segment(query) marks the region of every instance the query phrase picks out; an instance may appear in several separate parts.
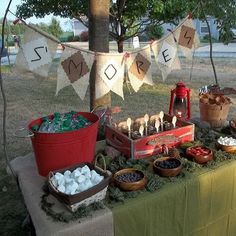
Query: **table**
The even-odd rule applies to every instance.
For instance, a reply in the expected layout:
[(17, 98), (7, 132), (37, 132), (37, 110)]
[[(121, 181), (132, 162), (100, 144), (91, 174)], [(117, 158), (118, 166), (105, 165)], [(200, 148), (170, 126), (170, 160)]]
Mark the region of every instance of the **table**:
[(19, 157), (12, 161), (12, 166), (16, 171), (26, 206), (30, 214), (36, 230), (36, 235), (95, 235), (138, 236), (236, 236), (236, 161), (227, 161), (221, 164), (216, 169), (205, 169), (197, 171), (193, 174), (189, 174), (180, 181), (168, 183), (159, 190), (153, 193), (147, 193), (140, 195), (136, 198), (127, 200), (124, 204), (116, 204), (111, 210), (107, 209), (95, 212), (92, 217), (81, 220), (81, 223), (73, 222), (68, 224), (62, 223), (54, 223), (41, 209), (39, 204), (42, 193), (41, 187), (45, 179), (37, 174), (33, 154), (30, 154), (24, 157)]
[(117, 206), (113, 210), (115, 236), (116, 235), (164, 236), (236, 236), (236, 161), (230, 161), (213, 170), (207, 170), (205, 169), (189, 175), (181, 181), (170, 183), (166, 185), (155, 193), (148, 193), (141, 196), (136, 199), (129, 200), (126, 204)]
[[(18, 157), (11, 161), (12, 166), (17, 175), (19, 183), (25, 203), (27, 209), (31, 217), (33, 224), (35, 228), (36, 235), (41, 236), (59, 236), (63, 235), (70, 236), (113, 236), (113, 223), (112, 212), (107, 208), (103, 210), (95, 211), (92, 216), (87, 218), (68, 223), (55, 222), (48, 216), (45, 213), (41, 208), (40, 203), (40, 199), (43, 194), (42, 186), (44, 185), (46, 178), (41, 176), (37, 173), (37, 169), (33, 152), (23, 157)], [(50, 203), (51, 201), (55, 202), (58, 211), (66, 211), (68, 210), (51, 195)]]

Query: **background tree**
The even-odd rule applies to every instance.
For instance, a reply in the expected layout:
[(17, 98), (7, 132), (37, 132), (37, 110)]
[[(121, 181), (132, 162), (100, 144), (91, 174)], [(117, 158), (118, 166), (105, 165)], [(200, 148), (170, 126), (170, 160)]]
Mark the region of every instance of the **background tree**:
[(63, 32), (62, 27), (61, 29), (60, 23), (57, 19), (53, 17), (51, 20), (51, 21), (48, 27), (49, 32), (53, 35), (58, 38)]
[[(230, 29), (236, 25), (236, 0), (211, 0), (205, 1), (199, 0), (191, 0), (187, 1), (183, 0), (117, 0), (114, 2), (110, 0), (110, 36), (117, 41), (119, 53), (123, 51), (123, 41), (140, 34), (145, 31), (148, 25), (160, 26), (164, 23), (169, 22), (176, 23), (187, 14), (195, 9), (199, 2), (202, 1), (204, 9), (206, 14), (215, 17), (220, 31), (221, 37), (225, 42), (229, 42), (232, 36)], [(52, 13), (57, 16), (75, 18), (81, 21), (84, 25), (88, 26), (88, 1), (80, 0), (46, 0), (42, 1), (34, 0), (23, 0), (22, 5), (18, 6), (17, 14), (21, 17), (26, 18), (30, 17), (34, 15), (38, 17), (43, 17), (47, 14)], [(194, 15), (203, 19), (201, 10), (198, 7), (198, 11), (194, 11)]]
[[(182, 0), (168, 0), (164, 1), (150, 0), (139, 0), (135, 1), (131, 0), (117, 0), (116, 2), (110, 1), (110, 36), (117, 41), (119, 53), (123, 51), (123, 43), (124, 41), (145, 31), (147, 25), (153, 25), (158, 26), (166, 22), (172, 22), (176, 21), (184, 16), (188, 10), (192, 8), (191, 2), (189, 3)], [(32, 16), (43, 17), (47, 14), (53, 13), (54, 15), (58, 15), (62, 17), (66, 17), (75, 18), (81, 21), (84, 25), (88, 26), (88, 1), (80, 0), (60, 1), (62, 0), (46, 0), (42, 1), (30, 0), (23, 0), (22, 6), (18, 6), (17, 14), (24, 19)]]
[(158, 26), (152, 25), (150, 25), (146, 27), (146, 33), (150, 40), (151, 39), (160, 39), (164, 34), (164, 29), (160, 26), (156, 27)]
[(44, 23), (41, 23), (35, 25), (44, 31), (51, 34), (56, 37), (58, 38), (63, 32), (62, 27), (61, 29), (60, 22), (54, 17), (50, 20), (52, 21), (48, 24)]

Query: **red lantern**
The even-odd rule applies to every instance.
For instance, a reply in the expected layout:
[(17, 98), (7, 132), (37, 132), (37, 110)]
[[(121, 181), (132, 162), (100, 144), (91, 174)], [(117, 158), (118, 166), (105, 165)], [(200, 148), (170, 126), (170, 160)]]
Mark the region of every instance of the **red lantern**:
[(171, 98), (169, 108), (169, 113), (170, 115), (174, 115), (178, 118), (182, 120), (188, 120), (190, 117), (190, 111), (191, 107), (190, 102), (190, 89), (186, 87), (184, 83), (182, 82), (180, 82), (176, 84), (176, 88), (171, 90)]

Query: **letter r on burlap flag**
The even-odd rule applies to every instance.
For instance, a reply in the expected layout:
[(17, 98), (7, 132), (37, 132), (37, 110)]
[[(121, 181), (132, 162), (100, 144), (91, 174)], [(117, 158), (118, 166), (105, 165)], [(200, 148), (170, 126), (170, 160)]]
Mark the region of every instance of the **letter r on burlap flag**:
[(153, 85), (151, 69), (151, 55), (150, 46), (148, 45), (139, 51), (135, 53), (130, 54), (130, 55), (126, 60), (128, 72), (128, 74), (131, 85), (135, 92), (139, 90), (143, 83), (150, 84), (148, 85)]

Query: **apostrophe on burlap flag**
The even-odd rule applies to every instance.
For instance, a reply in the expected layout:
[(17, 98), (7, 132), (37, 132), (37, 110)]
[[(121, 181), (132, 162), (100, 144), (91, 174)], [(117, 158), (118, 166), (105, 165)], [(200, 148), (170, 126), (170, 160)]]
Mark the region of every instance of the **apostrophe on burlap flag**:
[(179, 59), (177, 54), (177, 50), (176, 43), (172, 34), (171, 34), (163, 40), (153, 42), (151, 46), (155, 59), (156, 63), (157, 63), (159, 68), (161, 71), (163, 80), (165, 80), (172, 70), (179, 69), (181, 69), (181, 67)]
[(89, 83), (89, 80), (90, 72), (94, 59), (94, 54), (91, 52), (79, 51), (79, 49), (69, 48), (70, 47), (65, 47), (61, 57), (61, 62), (58, 68), (58, 72), (57, 85), (56, 95), (58, 95), (58, 92), (63, 88), (67, 86), (72, 85), (75, 91), (82, 100), (83, 100), (86, 94)]
[(147, 45), (140, 50), (135, 53), (130, 53), (126, 60), (127, 65), (128, 75), (131, 85), (135, 92), (139, 90), (143, 83), (150, 84), (148, 85), (153, 85), (151, 67), (151, 52), (150, 45)]
[(52, 36), (33, 28), (25, 25), (26, 30), (16, 58), (16, 69), (22, 74), (28, 71), (32, 71), (32, 72), (41, 76), (47, 77), (49, 68), (53, 58), (58, 46), (58, 40)]
[(125, 67), (124, 58), (124, 54), (122, 53), (97, 53), (96, 56), (96, 65), (98, 76), (103, 80), (104, 84), (99, 82), (99, 89), (102, 91), (97, 91), (96, 96), (96, 98), (98, 98), (106, 94), (107, 88), (123, 98), (124, 99), (123, 91), (124, 71)]
[(198, 48), (200, 44), (200, 41), (193, 22), (192, 19), (187, 17), (187, 18), (184, 19), (177, 27), (174, 33), (180, 48), (183, 53), (187, 58), (191, 59), (193, 54), (194, 50)]

